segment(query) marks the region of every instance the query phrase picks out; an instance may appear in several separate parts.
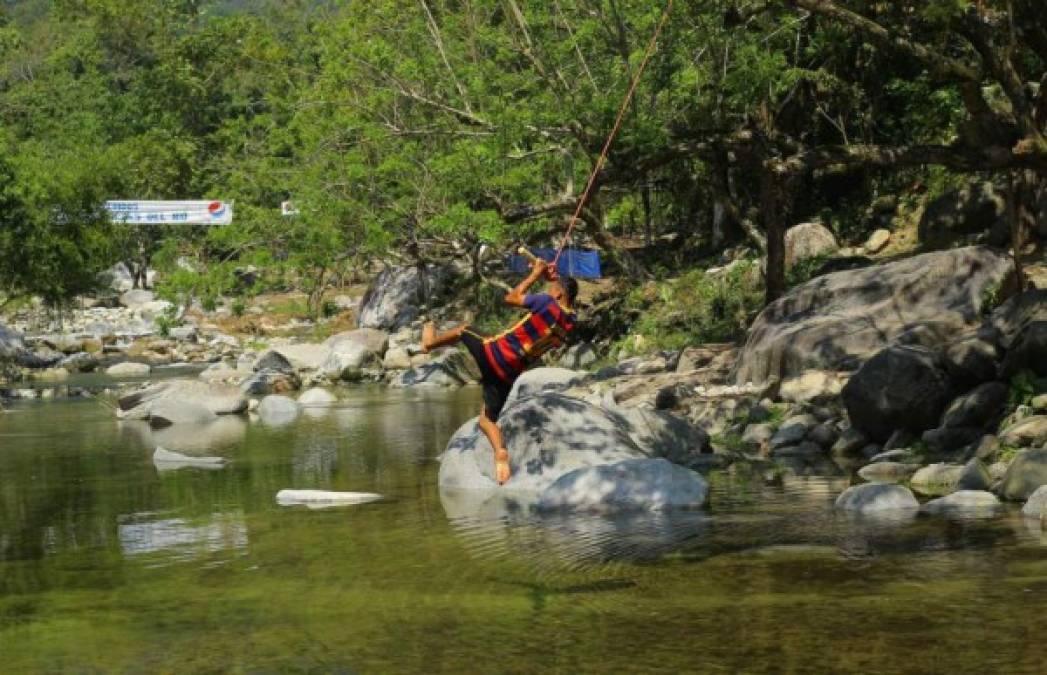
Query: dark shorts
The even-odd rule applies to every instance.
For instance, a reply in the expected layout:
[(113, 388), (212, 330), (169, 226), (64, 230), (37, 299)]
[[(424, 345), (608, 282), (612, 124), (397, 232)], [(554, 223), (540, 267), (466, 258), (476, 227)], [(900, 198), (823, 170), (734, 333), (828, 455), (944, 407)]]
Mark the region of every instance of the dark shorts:
[(481, 381), (483, 392), (485, 415), (492, 421), (497, 421), (512, 388), (512, 382), (506, 382), (499, 377), (491, 367), (487, 358), (484, 346), (484, 338), (475, 331), (471, 326), (467, 326), (461, 336), (461, 340), (475, 360), (481, 373)]

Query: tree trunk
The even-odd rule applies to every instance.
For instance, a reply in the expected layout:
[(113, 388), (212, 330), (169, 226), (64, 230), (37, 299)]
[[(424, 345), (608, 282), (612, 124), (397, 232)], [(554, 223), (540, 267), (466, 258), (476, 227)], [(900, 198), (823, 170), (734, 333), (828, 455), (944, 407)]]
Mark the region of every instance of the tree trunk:
[(770, 168), (764, 168), (761, 177), (761, 217), (763, 221), (767, 240), (767, 249), (765, 278), (766, 284), (765, 304), (770, 304), (785, 293), (785, 234), (781, 177)]
[(644, 238), (645, 246), (650, 247), (653, 243), (652, 218), (652, 213), (650, 187), (646, 184), (642, 190), (642, 199), (644, 214)]

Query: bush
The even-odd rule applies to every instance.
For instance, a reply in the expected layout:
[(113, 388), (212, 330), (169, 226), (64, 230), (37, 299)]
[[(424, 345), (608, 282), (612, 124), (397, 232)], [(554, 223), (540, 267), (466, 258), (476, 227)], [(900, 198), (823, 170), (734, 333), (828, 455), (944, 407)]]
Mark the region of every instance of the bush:
[(676, 279), (652, 282), (630, 292), (625, 301), (625, 310), (638, 316), (630, 327), (629, 334), (616, 345), (623, 355), (661, 349), (679, 349), (690, 344), (731, 341), (744, 333), (752, 317), (762, 307), (763, 293), (758, 264), (754, 259), (738, 262), (725, 273), (713, 277), (700, 269), (693, 270)]

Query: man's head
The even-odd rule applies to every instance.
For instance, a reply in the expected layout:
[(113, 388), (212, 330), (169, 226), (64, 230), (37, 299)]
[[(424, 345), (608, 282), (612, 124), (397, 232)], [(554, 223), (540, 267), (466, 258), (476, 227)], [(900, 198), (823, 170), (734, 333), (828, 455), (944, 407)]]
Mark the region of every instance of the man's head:
[(573, 307), (579, 288), (578, 283), (573, 277), (560, 277), (550, 282), (548, 290), (550, 295), (559, 303), (569, 307)]

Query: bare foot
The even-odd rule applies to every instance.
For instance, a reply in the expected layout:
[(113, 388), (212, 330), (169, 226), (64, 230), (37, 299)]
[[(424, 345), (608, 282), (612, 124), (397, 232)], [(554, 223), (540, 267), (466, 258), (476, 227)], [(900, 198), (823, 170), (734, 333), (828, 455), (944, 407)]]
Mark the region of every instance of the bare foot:
[(500, 449), (495, 452), (495, 471), (496, 479), (499, 485), (503, 485), (511, 478), (511, 472), (509, 464), (509, 456), (508, 451), (504, 449)]
[(435, 339), (436, 335), (436, 327), (434, 322), (430, 321), (424, 324), (422, 330), (421, 349), (423, 353), (428, 354)]

